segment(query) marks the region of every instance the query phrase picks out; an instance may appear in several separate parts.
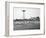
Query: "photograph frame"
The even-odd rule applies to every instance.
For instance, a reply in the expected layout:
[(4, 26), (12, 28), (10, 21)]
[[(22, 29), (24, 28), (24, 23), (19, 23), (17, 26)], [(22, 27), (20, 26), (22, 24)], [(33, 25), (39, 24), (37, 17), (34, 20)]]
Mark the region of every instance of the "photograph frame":
[[(29, 4), (41, 4), (39, 5), (43, 4), (44, 6), (44, 11), (43, 9), (44, 13), (44, 32), (43, 30), (44, 34), (34, 34), (22, 35), (17, 35), (18, 36), (25, 36), (36, 35), (44, 35), (45, 33), (45, 7), (44, 3), (35, 3), (23, 2), (5, 2), (5, 33), (6, 31), (5, 35), (8, 36), (10, 36), (9, 33), (10, 33), (9, 30), (10, 26), (9, 28), (9, 17), (10, 19), (9, 15), (10, 16), (9, 12), (10, 14), (10, 9), (8, 8), (10, 8), (8, 3), (22, 3), (26, 4), (24, 3)], [(11, 35), (11, 36), (15, 36), (15, 35)], [(9, 10), (8, 11), (8, 9), (9, 9)]]

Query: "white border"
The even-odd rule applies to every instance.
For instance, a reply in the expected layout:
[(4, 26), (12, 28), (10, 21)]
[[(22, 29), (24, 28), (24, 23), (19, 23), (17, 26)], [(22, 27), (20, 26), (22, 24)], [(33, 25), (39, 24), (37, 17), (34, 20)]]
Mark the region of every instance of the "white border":
[[(35, 34), (44, 34), (44, 5), (40, 5), (32, 4), (24, 4), (14, 3), (10, 3), (10, 14), (9, 27), (9, 33), (10, 31), (9, 35), (22, 35)], [(26, 30), (22, 31), (24, 30), (17, 31), (13, 31), (13, 7), (25, 7), (36, 8), (40, 8), (40, 30)]]

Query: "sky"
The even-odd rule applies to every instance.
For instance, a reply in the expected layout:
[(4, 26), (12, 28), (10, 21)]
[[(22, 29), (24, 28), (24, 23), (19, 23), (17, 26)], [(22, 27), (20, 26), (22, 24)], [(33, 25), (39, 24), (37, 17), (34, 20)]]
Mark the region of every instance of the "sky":
[[(23, 12), (24, 14), (24, 18), (28, 19), (32, 17), (36, 17), (39, 16), (40, 18), (40, 8), (27, 8), (17, 7), (19, 8), (15, 7), (14, 10), (14, 11), (13, 15), (14, 19), (23, 19)], [(25, 10), (25, 12), (22, 11)]]

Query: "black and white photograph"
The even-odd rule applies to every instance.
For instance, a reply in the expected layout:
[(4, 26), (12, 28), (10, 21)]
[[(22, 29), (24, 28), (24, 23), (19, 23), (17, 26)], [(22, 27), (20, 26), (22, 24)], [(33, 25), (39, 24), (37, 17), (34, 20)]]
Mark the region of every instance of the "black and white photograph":
[(44, 3), (35, 3), (23, 2), (6, 2), (6, 34), (12, 36), (18, 36), (31, 35), (41, 35), (45, 34), (44, 29), (45, 31), (44, 27), (45, 23), (44, 10)]
[(40, 8), (36, 8), (24, 7), (14, 7), (13, 12), (13, 28), (14, 32), (16, 30), (34, 30), (39, 29), (40, 31)]

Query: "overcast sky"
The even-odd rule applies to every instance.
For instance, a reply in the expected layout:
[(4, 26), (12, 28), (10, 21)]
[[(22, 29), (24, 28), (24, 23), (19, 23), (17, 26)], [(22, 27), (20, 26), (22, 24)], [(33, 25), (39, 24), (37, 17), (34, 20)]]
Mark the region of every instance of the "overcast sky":
[(23, 19), (23, 11), (21, 10), (25, 10), (24, 15), (26, 19), (28, 19), (32, 17), (36, 17), (39, 16), (40, 18), (40, 9), (38, 8), (21, 8), (17, 7), (19, 8), (14, 8), (14, 19)]

